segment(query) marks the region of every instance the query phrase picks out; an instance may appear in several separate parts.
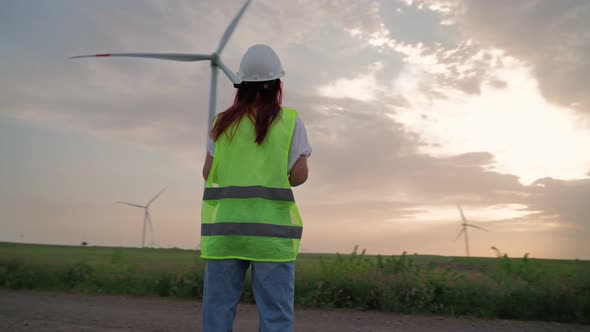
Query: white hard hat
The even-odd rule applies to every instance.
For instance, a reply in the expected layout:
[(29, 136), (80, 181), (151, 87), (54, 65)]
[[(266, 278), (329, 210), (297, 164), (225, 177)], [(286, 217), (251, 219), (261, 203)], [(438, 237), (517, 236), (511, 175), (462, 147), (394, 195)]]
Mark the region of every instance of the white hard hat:
[(276, 53), (268, 45), (257, 44), (249, 48), (241, 59), (239, 72), (237, 73), (239, 78), (243, 81), (250, 82), (257, 82), (274, 80), (284, 76), (284, 70)]

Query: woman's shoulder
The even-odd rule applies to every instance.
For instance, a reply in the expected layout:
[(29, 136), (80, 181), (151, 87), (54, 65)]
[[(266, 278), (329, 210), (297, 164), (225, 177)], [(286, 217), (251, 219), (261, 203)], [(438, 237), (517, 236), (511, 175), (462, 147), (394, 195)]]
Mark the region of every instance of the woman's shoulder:
[(296, 117), (298, 117), (298, 113), (295, 109), (286, 107), (282, 107), (282, 112), (289, 115)]

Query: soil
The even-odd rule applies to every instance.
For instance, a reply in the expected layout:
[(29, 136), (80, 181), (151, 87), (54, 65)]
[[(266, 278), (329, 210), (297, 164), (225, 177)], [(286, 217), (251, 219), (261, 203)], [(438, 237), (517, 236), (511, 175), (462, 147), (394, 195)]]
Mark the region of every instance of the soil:
[[(89, 295), (52, 292), (0, 290), (0, 331), (58, 331), (62, 332), (77, 331), (140, 331), (144, 332), (159, 331), (201, 331), (200, 311), (202, 304), (196, 301), (167, 298), (138, 298), (123, 296)], [(324, 332), (341, 331), (402, 331), (406, 332), (419, 331), (457, 331), (529, 331), (533, 332), (554, 331), (590, 331), (590, 326), (548, 322), (495, 320), (433, 316), (392, 314), (388, 313), (345, 310), (327, 310), (296, 308), (295, 331), (320, 331)], [(258, 316), (255, 305), (243, 305), (238, 306), (238, 314), (235, 325), (235, 331), (258, 331)]]

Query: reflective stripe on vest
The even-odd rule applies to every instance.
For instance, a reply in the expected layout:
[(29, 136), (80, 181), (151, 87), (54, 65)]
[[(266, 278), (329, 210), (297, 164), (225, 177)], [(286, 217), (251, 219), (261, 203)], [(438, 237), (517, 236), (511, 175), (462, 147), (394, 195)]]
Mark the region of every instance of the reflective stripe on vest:
[(206, 224), (202, 224), (201, 230), (201, 234), (207, 236), (226, 235), (249, 236), (259, 236), (272, 237), (296, 239), (301, 239), (303, 227), (297, 226), (289, 226), (258, 223), (222, 222), (224, 223)]
[(290, 188), (272, 188), (261, 186), (229, 186), (218, 188), (220, 187), (205, 188), (204, 193), (203, 200), (213, 200), (231, 198), (260, 198), (269, 200), (284, 201), (289, 201), (293, 202), (295, 201), (293, 193)]

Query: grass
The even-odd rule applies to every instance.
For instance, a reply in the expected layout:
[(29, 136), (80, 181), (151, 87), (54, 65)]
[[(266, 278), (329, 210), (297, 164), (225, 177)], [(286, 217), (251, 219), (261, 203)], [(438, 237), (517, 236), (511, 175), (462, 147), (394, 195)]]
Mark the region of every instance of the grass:
[[(496, 258), (427, 256), (402, 254), (398, 256), (369, 256), (355, 248), (351, 254), (301, 254), (296, 263), (296, 304), (311, 307), (336, 308), (349, 308), (407, 313), (428, 313), (498, 318), (546, 320), (590, 324), (590, 261), (533, 259), (528, 257), (512, 258), (496, 249)], [(199, 251), (175, 249), (151, 249), (62, 246), (0, 243), (0, 288), (58, 290), (93, 293), (170, 296), (201, 299), (204, 262), (199, 257)], [(242, 298), (243, 302), (254, 302), (248, 279)]]

